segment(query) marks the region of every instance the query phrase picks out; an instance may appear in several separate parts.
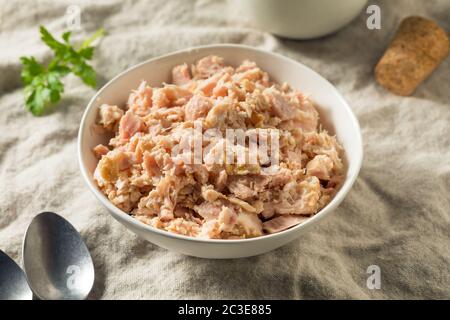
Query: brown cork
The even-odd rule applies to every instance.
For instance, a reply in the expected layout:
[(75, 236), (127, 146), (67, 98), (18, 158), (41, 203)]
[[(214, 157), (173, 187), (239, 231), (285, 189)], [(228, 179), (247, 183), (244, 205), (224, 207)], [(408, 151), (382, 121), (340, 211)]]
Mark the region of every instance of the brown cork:
[(447, 56), (450, 50), (449, 39), (445, 31), (432, 21), (421, 17), (409, 17), (403, 20), (393, 40), (383, 56), (375, 68), (375, 75), (378, 82), (383, 86), (394, 93), (404, 96), (411, 95), (415, 90), (437, 67)]

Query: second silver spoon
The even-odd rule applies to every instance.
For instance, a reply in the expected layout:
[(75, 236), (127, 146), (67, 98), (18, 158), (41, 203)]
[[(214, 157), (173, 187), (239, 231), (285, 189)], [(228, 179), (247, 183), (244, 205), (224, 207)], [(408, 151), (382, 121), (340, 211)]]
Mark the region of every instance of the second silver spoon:
[(71, 300), (86, 299), (93, 286), (94, 278), (94, 269), (91, 256), (86, 246), (81, 237), (74, 227), (66, 220), (57, 214), (50, 212), (44, 212), (36, 216), (32, 221), (27, 230), (23, 244), (23, 259), (25, 272), (30, 286), (33, 291), (40, 299), (47, 300)]

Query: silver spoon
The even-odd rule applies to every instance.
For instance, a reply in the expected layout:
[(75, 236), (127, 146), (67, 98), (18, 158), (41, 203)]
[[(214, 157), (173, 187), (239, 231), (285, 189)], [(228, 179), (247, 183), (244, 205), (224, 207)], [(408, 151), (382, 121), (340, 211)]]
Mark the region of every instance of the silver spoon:
[(27, 281), (26, 277), (24, 273), (20, 267), (10, 257), (0, 250), (0, 300), (32, 300), (32, 292), (29, 287)]
[(33, 219), (26, 232), (23, 245), (23, 262), (29, 285), (38, 298), (45, 300), (79, 300), (86, 299), (94, 284), (94, 269), (92, 259), (88, 250), (80, 235), (69, 222), (57, 214), (50, 212), (44, 212), (39, 214)]

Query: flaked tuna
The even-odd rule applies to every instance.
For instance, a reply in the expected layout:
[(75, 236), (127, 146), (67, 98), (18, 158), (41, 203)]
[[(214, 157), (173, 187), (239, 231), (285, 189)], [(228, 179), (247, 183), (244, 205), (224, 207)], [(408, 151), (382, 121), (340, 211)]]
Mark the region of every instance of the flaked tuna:
[[(93, 177), (100, 189), (114, 205), (144, 223), (153, 227), (182, 235), (210, 239), (239, 239), (255, 237), (284, 231), (306, 221), (329, 203), (341, 186), (345, 175), (342, 157), (342, 148), (336, 138), (321, 128), (319, 114), (310, 98), (286, 84), (277, 84), (254, 62), (248, 60), (237, 66), (230, 66), (219, 56), (207, 56), (192, 65), (182, 64), (172, 69), (172, 83), (153, 87), (142, 81), (137, 89), (132, 91), (126, 104), (122, 106), (104, 104), (100, 106), (95, 132), (114, 134), (108, 144), (98, 145), (92, 149), (98, 161)], [(230, 129), (239, 130), (244, 136), (226, 135)], [(201, 146), (200, 152), (195, 150), (194, 145)], [(200, 132), (192, 130), (200, 126)], [(271, 163), (276, 158), (278, 163)]]

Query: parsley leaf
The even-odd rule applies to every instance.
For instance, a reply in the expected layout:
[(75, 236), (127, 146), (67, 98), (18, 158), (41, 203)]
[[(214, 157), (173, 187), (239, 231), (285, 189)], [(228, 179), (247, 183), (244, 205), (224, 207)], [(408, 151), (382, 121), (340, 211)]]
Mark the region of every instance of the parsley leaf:
[(51, 105), (59, 101), (64, 91), (64, 86), (61, 79), (71, 72), (79, 77), (86, 85), (95, 88), (96, 84), (96, 74), (94, 69), (86, 62), (92, 59), (94, 52), (94, 47), (90, 45), (98, 38), (104, 35), (103, 29), (98, 30), (93, 36), (83, 42), (77, 50), (70, 42), (71, 32), (65, 32), (62, 36), (63, 42), (57, 40), (49, 33), (47, 29), (41, 26), (40, 28), (41, 40), (54, 52), (54, 57), (47, 66), (38, 63), (34, 57), (21, 57), (22, 68), (21, 77), (25, 87), (24, 91), (26, 108), (35, 116), (39, 116), (45, 113)]

